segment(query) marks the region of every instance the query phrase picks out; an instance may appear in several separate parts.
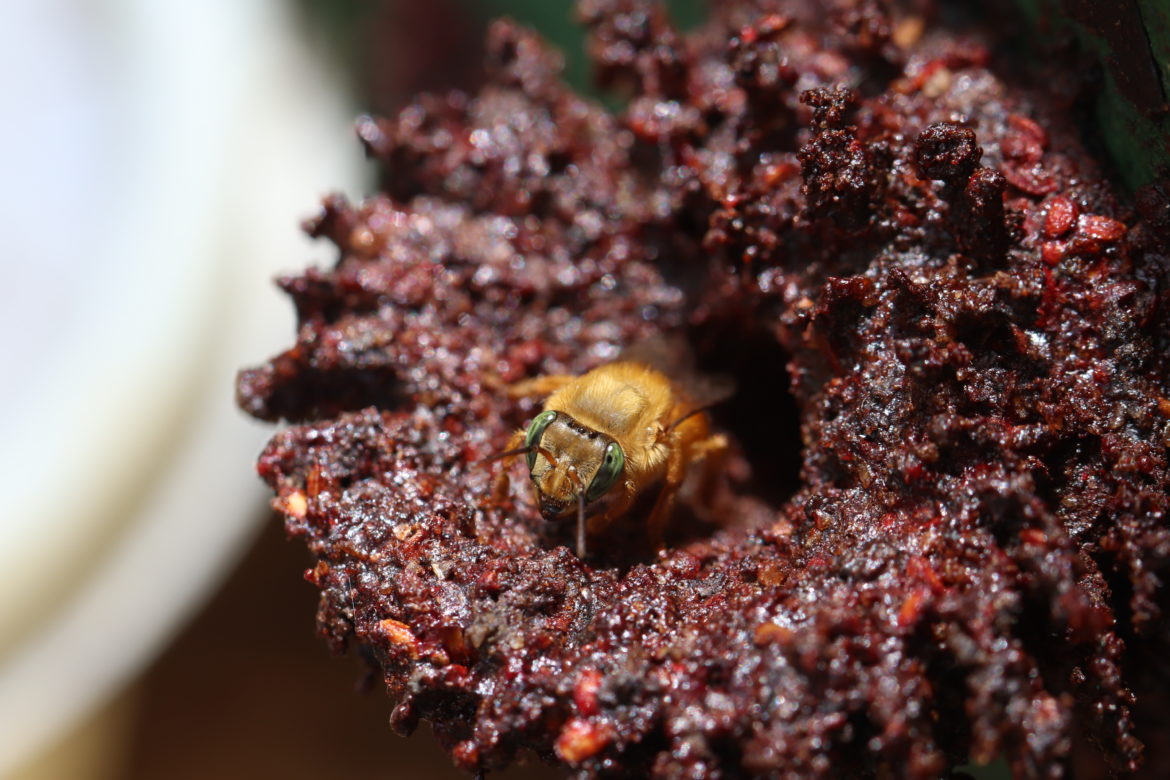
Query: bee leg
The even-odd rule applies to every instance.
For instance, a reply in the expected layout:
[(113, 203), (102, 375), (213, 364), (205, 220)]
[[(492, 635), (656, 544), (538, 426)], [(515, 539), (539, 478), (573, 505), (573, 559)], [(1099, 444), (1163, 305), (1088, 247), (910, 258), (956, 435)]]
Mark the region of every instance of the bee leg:
[(634, 494), (624, 489), (620, 496), (616, 498), (611, 506), (603, 513), (587, 518), (587, 530), (589, 534), (596, 534), (602, 532), (617, 519), (625, 515), (634, 503)]
[(510, 478), (505, 470), (501, 469), (493, 481), (492, 490), (492, 499), (496, 504), (501, 503), (507, 498), (510, 487)]
[(647, 522), (646, 530), (647, 538), (654, 549), (662, 548), (665, 527), (673, 508), (675, 497), (678, 491), (678, 485), (664, 483)]
[(564, 386), (576, 377), (569, 375), (557, 374), (536, 377), (520, 381), (507, 386), (505, 390), (510, 397), (515, 398), (542, 397), (550, 395)]
[[(503, 502), (508, 496), (510, 485), (510, 479), (507, 465), (502, 465), (499, 469), (493, 483), (492, 498), (497, 502)], [(504, 451), (515, 450), (524, 444), (525, 432), (521, 430), (514, 433), (506, 446)]]
[(677, 448), (670, 453), (662, 486), (646, 525), (647, 537), (652, 546), (656, 549), (661, 548), (666, 525), (672, 511), (676, 495), (686, 475), (687, 460), (683, 455), (681, 449)]
[(719, 476), (724, 472), (724, 468), (729, 451), (729, 444), (727, 438), (721, 434), (715, 434), (694, 445), (692, 452), (694, 459), (701, 461), (701, 472), (697, 495), (699, 502), (703, 507), (710, 508), (712, 503)]

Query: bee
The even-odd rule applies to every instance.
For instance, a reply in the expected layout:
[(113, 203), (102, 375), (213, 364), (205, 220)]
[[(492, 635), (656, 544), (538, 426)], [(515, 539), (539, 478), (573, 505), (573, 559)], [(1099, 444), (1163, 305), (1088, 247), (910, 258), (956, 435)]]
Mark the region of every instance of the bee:
[(622, 361), (603, 365), (581, 376), (549, 375), (521, 382), (508, 388), (513, 397), (547, 396), (542, 410), (526, 428), (515, 433), (506, 450), (491, 459), (524, 454), (540, 511), (545, 520), (564, 520), (577, 513), (577, 556), (586, 557), (586, 532), (597, 533), (628, 513), (640, 495), (655, 485), (662, 485), (646, 522), (647, 536), (657, 545), (691, 464), (704, 463), (708, 483), (729, 445), (725, 436), (711, 433), (707, 407), (687, 397), (665, 374), (643, 363)]

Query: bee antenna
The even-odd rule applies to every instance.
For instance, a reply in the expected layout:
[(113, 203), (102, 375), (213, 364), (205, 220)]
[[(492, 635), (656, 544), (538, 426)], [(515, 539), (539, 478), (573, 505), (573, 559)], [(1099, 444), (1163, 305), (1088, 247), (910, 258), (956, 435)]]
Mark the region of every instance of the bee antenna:
[(527, 454), (531, 451), (532, 447), (522, 447), (490, 455), (476, 462), (479, 464), (487, 464), (510, 456)]
[(545, 457), (555, 469), (557, 462), (555, 458), (549, 451), (538, 444), (528, 446), (514, 449), (494, 454), (484, 458), (476, 463), (480, 465), (485, 464), (508, 457), (519, 455), (526, 455), (534, 450)]
[(666, 432), (669, 432), (688, 419), (694, 416), (707, 411), (712, 405), (703, 405), (692, 410), (675, 420), (666, 427)]

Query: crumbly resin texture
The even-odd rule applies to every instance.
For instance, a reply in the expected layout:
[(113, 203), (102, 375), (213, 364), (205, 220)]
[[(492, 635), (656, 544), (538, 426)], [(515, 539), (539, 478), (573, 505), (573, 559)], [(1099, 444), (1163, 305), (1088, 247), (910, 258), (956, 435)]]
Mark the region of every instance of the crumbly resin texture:
[[(585, 0), (577, 5), (600, 83), (629, 99), (616, 114), (561, 84), (559, 56), (527, 30), (503, 21), (490, 28), (486, 82), (480, 91), (422, 95), (393, 118), (361, 118), (356, 131), (381, 172), (381, 190), (357, 205), (332, 196), (306, 229), (338, 247), (337, 264), (280, 280), (299, 316), (295, 346), (238, 378), (240, 405), (263, 420), (288, 420), (258, 461), (291, 536), (307, 545), (317, 562), (305, 577), (320, 589), (319, 632), (332, 647), (367, 653), (394, 699), (393, 727), (408, 733), (424, 718), (458, 765), (474, 772), (503, 766), (529, 752), (583, 777), (937, 777), (964, 763), (1005, 759), (1019, 776), (1166, 769), (1168, 486), (1170, 323), (1167, 195), (1155, 185), (1128, 199), (1114, 192), (1072, 123), (1084, 88), (1057, 53), (1037, 72), (992, 53), (986, 36), (943, 26), (928, 3), (903, 16), (876, 2), (719, 2), (702, 28), (680, 33), (657, 5), (637, 0)], [(541, 405), (507, 396), (507, 384), (546, 373), (581, 373), (663, 334), (686, 341), (700, 370), (733, 376), (738, 393), (712, 413), (735, 450), (710, 508), (682, 499), (663, 551), (646, 548), (638, 508), (579, 560), (571, 550), (572, 530), (542, 522), (520, 460), (481, 466)]]

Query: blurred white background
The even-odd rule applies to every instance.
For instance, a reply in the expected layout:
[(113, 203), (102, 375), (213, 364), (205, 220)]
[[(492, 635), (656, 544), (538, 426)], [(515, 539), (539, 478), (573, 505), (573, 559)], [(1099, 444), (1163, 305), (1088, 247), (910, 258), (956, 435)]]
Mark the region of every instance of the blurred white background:
[(251, 465), (272, 430), (248, 420), (232, 405), (235, 370), (259, 362), (291, 341), (292, 308), (269, 281), (277, 272), (332, 261), (326, 246), (311, 244), (295, 227), (331, 189), (360, 195), (363, 167), (349, 128), (353, 112), (331, 66), (306, 40), (291, 5), (273, 0), (205, 0), (191, 4), (142, 0), (8, 0), (0, 5), (0, 259), (0, 471), (4, 482), (0, 543), (4, 587), (0, 589), (0, 778), (17, 772), (115, 695), (148, 663), (233, 565), (255, 533), (267, 495)]

